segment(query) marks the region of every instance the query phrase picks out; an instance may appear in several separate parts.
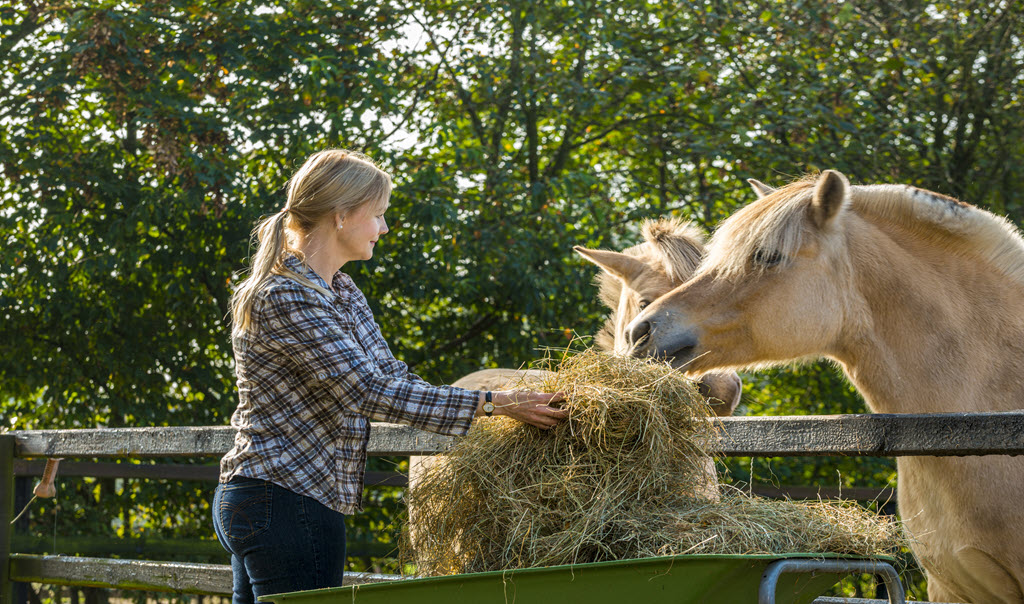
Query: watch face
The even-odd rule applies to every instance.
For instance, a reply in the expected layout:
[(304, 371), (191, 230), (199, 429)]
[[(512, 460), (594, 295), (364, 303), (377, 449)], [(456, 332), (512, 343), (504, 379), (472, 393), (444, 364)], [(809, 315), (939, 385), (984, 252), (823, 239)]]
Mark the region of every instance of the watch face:
[(487, 413), (492, 413), (494, 409), (494, 405), (490, 402), (486, 402), (483, 406), (483, 410)]

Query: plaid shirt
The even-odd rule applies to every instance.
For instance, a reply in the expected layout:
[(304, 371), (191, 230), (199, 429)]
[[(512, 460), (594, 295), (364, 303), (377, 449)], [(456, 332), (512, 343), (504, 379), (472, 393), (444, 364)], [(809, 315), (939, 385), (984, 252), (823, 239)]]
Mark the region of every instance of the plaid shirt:
[[(407, 365), (393, 357), (363, 295), (348, 275), (338, 271), (332, 281), (333, 298), (281, 274), (269, 277), (253, 302), (250, 331), (233, 339), (239, 400), (230, 424), (237, 429), (233, 447), (221, 460), (220, 482), (226, 482), (237, 475), (266, 480), (317, 500), (329, 508), (348, 515), (361, 508), (361, 496), (371, 420), (409, 424), (420, 429), (448, 435), (465, 435), (478, 405), (479, 392), (446, 386), (434, 387), (408, 371)], [(292, 256), (284, 262), (290, 269), (327, 289), (323, 280)]]

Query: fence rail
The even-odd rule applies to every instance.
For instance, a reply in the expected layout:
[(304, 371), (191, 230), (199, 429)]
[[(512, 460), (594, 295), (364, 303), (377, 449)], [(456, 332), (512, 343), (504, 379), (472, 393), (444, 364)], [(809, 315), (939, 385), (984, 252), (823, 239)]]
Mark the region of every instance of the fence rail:
[[(717, 448), (726, 456), (879, 456), (1024, 454), (1024, 410), (1000, 413), (901, 414), (870, 414), (758, 417), (729, 417), (710, 420), (719, 426)], [(230, 448), (234, 434), (231, 427), (157, 427), (141, 428), (23, 431), (11, 432), (16, 441), (16, 458), (44, 457), (131, 458), (162, 457), (220, 457)], [(374, 423), (368, 448), (370, 455), (411, 455), (436, 453), (448, 447), (454, 439), (396, 424)]]
[[(175, 463), (140, 464), (109, 462), (83, 462), (63, 461), (59, 467), (62, 477), (126, 478), (189, 481), (217, 481), (219, 477), (219, 466), (213, 465), (173, 464)], [(366, 471), (364, 477), (365, 486), (407, 486), (407, 476), (397, 471)], [(32, 477), (41, 476), (46, 463), (41, 459), (30, 460), (16, 459), (14, 463), (14, 476), (19, 477)]]
[[(66, 477), (123, 478), (186, 481), (218, 481), (220, 467), (212, 465), (163, 463), (143, 464), (93, 461), (85, 462), (64, 461), (60, 465), (60, 476)], [(849, 499), (859, 501), (895, 501), (896, 490), (892, 488), (877, 488), (763, 484), (755, 483), (747, 486), (753, 495), (771, 498), (806, 499)], [(365, 471), (364, 486), (408, 487), (408, 475), (397, 470), (387, 471)], [(29, 478), (42, 476), (45, 464), (42, 459), (27, 460), (16, 459), (14, 463), (14, 476), (25, 483), (20, 488), (22, 493), (30, 492)], [(22, 505), (29, 499), (24, 495)]]
[[(14, 514), (14, 481), (16, 461), (42, 457), (92, 458), (211, 457), (222, 455), (230, 448), (235, 431), (228, 427), (160, 427), (152, 428), (21, 431), (0, 434), (0, 545), (0, 604), (11, 603), (12, 582), (28, 582), (212, 594), (230, 594), (230, 568), (226, 566), (19, 554), (11, 552), (11, 519)], [(1024, 411), (1002, 413), (802, 416), (721, 418), (713, 421), (719, 426), (717, 448), (725, 456), (903, 456), (1024, 455)], [(367, 451), (372, 455), (409, 455), (437, 453), (451, 445), (453, 439), (394, 424), (375, 423)], [(351, 583), (386, 580), (391, 576), (364, 574), (346, 575)]]
[[(11, 580), (19, 582), (36, 582), (61, 585), (156, 591), (169, 591), (179, 593), (219, 595), (232, 595), (232, 568), (227, 565), (191, 563), (176, 563), (63, 556), (45, 556), (13, 554), (10, 561)], [(345, 573), (346, 584), (378, 582), (398, 580), (398, 576), (369, 573)]]

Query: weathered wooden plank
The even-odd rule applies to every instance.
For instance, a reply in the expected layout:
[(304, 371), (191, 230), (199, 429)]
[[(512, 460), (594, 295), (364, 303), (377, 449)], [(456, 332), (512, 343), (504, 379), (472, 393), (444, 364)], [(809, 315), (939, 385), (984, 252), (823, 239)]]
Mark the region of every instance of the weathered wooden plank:
[(39, 556), (15, 553), (10, 559), (12, 581), (83, 586), (180, 592), (184, 593), (229, 595), (232, 591), (231, 568), (226, 565), (157, 562), (60, 556)]
[(1004, 413), (904, 414), (863, 414), (816, 416), (740, 417), (722, 418), (721, 450), (728, 456), (908, 456), (923, 455), (946, 456), (1004, 454), (1015, 455), (1024, 454), (1024, 410)]
[[(177, 457), (220, 457), (231, 447), (235, 431), (231, 427), (165, 427), (13, 431), (17, 442), (16, 456), (22, 458), (43, 457), (81, 458), (86, 457), (113, 458)], [(372, 455), (405, 455), (442, 450), (451, 443), (453, 438), (425, 432), (397, 424), (373, 423), (368, 451)]]
[(373, 423), (368, 451), (372, 455), (416, 455), (425, 452), (432, 453), (445, 450), (454, 442), (454, 438), (418, 430), (404, 425), (383, 423)]
[[(46, 535), (15, 535), (11, 539), (11, 551), (26, 554), (54, 554), (90, 557), (108, 557), (112, 556), (161, 560), (174, 556), (214, 556), (207, 562), (226, 562), (230, 557), (217, 540), (203, 539), (138, 537), (128, 538), (116, 538), (104, 536)], [(396, 545), (373, 540), (373, 534), (361, 534), (355, 538), (349, 538), (346, 543), (346, 552), (353, 557), (377, 557), (394, 556)]]
[[(59, 467), (59, 476), (64, 477), (135, 478), (147, 479), (217, 481), (219, 477), (219, 467), (207, 465), (193, 465), (164, 463), (152, 464), (119, 463), (111, 462), (84, 462), (62, 461)], [(404, 474), (396, 471), (366, 471), (364, 478), (366, 486), (406, 486), (409, 478)], [(14, 476), (42, 476), (46, 461), (36, 460), (15, 459), (14, 464)]]
[(107, 428), (95, 429), (12, 431), (17, 439), (17, 457), (57, 457), (61, 458), (92, 457), (168, 457), (181, 456), (198, 457), (223, 455), (231, 446), (235, 431), (229, 427), (148, 427), (144, 428)]
[[(21, 554), (13, 554), (10, 561), (11, 580), (19, 582), (36, 582), (49, 584), (163, 591), (198, 594), (230, 595), (232, 590), (231, 569), (228, 565), (144, 561), (58, 556), (40, 556)], [(345, 573), (345, 585), (400, 580), (401, 576), (370, 573)]]
[[(721, 418), (720, 451), (727, 456), (780, 456), (819, 455), (860, 456), (1024, 454), (1024, 410), (1008, 413), (883, 415), (876, 414), (813, 416), (741, 417)], [(220, 456), (230, 447), (233, 431), (228, 427), (174, 427), (162, 428), (32, 431), (11, 432), (17, 438), (17, 457), (127, 457)], [(450, 445), (453, 439), (394, 424), (374, 423), (369, 448), (370, 455), (405, 455), (434, 453)]]

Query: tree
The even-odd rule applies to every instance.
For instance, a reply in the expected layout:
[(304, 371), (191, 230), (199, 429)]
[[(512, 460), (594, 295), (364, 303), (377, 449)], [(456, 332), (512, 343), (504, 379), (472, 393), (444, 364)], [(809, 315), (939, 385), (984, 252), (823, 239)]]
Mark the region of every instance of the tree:
[(386, 115), (391, 103), (384, 80), (391, 63), (377, 48), (396, 34), (388, 8), (370, 2), (330, 5), (319, 2), (175, 3), (26, 3), (3, 10), (4, 43), (0, 50), (6, 92), (0, 100), (0, 163), (3, 167), (3, 318), (0, 372), (18, 427), (217, 423), (233, 407), (230, 345), (225, 321), (230, 282), (245, 263), (247, 234), (257, 216), (280, 206), (279, 190), (295, 165), (316, 147), (345, 145), (362, 149), (374, 143), (362, 135), (364, 114)]

